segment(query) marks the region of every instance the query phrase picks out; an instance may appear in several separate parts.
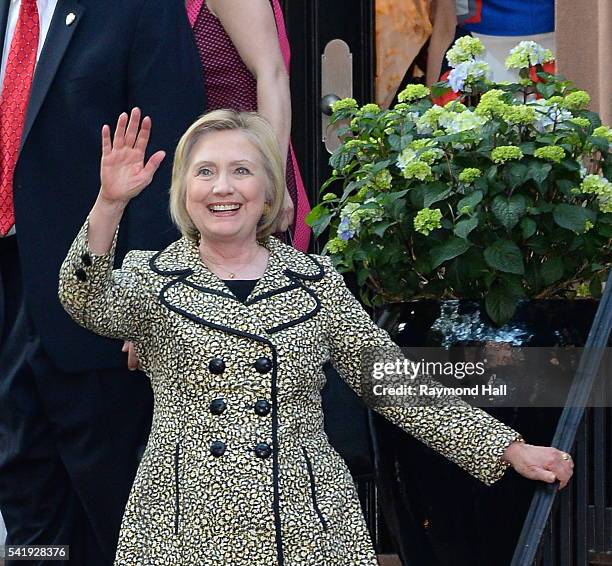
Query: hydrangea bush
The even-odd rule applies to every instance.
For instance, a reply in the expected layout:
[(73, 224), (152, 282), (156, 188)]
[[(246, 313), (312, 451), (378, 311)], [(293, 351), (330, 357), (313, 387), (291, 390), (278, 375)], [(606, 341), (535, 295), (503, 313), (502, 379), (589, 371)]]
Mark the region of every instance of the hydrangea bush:
[(487, 313), (499, 325), (510, 319), (520, 299), (600, 295), (603, 278), (612, 258), (612, 129), (602, 125), (598, 115), (587, 110), (590, 96), (559, 76), (544, 72), (542, 65), (550, 62), (551, 54), (533, 42), (520, 44), (510, 54), (506, 66), (521, 69), (519, 84), (491, 84), (487, 65), (479, 58), (485, 50), (479, 41), (471, 37), (459, 39), (447, 56), (454, 68), (447, 83), (437, 85), (437, 93), (452, 88), (461, 96), (442, 107), (432, 103), (430, 90), (422, 85), (410, 85), (398, 96), (399, 104), (386, 111), (371, 103), (360, 108), (354, 99), (343, 99), (334, 105), (333, 121), (346, 121), (340, 132), (343, 143), (331, 157), (332, 177), (323, 185), (321, 202), (307, 218), (317, 236), (330, 230), (324, 253), (331, 255), (338, 270), (355, 272), (363, 301), (372, 306), (418, 298), (467, 298), (484, 300)]

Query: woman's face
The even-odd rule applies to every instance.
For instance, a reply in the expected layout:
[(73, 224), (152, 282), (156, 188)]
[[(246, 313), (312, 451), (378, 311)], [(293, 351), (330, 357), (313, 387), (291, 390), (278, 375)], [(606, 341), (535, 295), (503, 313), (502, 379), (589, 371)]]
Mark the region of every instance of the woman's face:
[(186, 208), (194, 224), (204, 240), (215, 241), (255, 241), (257, 224), (261, 217), (265, 201), (266, 187), (269, 183), (262, 161), (260, 153), (247, 136), (235, 130), (208, 133), (201, 138), (193, 149), (187, 173)]

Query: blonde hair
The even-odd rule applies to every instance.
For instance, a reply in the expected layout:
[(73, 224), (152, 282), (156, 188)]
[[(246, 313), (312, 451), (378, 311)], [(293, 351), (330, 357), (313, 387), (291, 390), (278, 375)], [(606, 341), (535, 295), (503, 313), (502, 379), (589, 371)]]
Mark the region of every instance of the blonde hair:
[(233, 130), (242, 132), (260, 152), (264, 169), (269, 183), (266, 189), (266, 200), (267, 206), (257, 227), (257, 239), (261, 241), (274, 232), (275, 221), (281, 210), (285, 190), (284, 161), (281, 157), (279, 146), (276, 136), (268, 122), (258, 114), (253, 112), (238, 112), (231, 110), (216, 110), (203, 115), (194, 122), (182, 136), (175, 151), (170, 192), (170, 212), (172, 219), (184, 237), (195, 241), (199, 241), (199, 232), (189, 215), (186, 207), (187, 175), (193, 149), (204, 136), (212, 132)]

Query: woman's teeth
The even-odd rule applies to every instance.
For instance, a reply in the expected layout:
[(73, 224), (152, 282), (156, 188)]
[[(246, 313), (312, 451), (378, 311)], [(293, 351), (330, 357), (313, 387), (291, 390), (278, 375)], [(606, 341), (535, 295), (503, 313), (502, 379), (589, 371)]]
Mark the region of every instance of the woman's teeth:
[(213, 212), (217, 212), (232, 211), (237, 210), (239, 209), (241, 205), (237, 204), (229, 204), (225, 205), (212, 205), (207, 208)]

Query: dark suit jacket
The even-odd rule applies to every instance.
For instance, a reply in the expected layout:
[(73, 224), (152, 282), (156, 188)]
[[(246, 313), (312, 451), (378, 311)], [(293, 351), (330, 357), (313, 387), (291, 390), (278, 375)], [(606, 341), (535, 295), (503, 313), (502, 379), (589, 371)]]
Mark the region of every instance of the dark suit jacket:
[[(121, 227), (118, 262), (128, 249), (161, 249), (178, 237), (168, 216), (168, 192), (174, 147), (181, 135), (204, 109), (202, 71), (182, 0), (59, 0), (36, 70), (27, 115), (21, 150), (14, 178), (15, 217), (26, 300), (34, 325), (48, 354), (60, 369), (71, 372), (125, 365), (120, 343), (99, 337), (77, 326), (62, 309), (57, 299), (58, 275), (61, 263), (84, 218), (94, 203), (99, 187), (100, 132), (103, 123), (114, 125), (119, 114), (137, 105), (153, 119), (150, 152), (164, 148), (168, 154), (152, 184), (129, 205)], [(0, 0), (0, 46), (4, 41), (9, 0)]]

